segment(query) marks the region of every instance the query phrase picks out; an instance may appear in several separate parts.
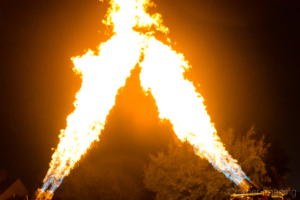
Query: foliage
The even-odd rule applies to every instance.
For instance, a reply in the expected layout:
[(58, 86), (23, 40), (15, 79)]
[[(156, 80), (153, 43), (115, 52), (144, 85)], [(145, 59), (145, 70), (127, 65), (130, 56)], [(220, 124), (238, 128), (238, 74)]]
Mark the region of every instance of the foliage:
[[(181, 199), (185, 200), (208, 199), (224, 199), (228, 198), (230, 188), (235, 187), (235, 185), (221, 173), (215, 170), (208, 161), (199, 157), (194, 154), (192, 146), (187, 142), (175, 142), (170, 145), (168, 154), (161, 152), (156, 156), (151, 155), (151, 163), (145, 170), (145, 184), (148, 189), (157, 193), (156, 199)], [(252, 137), (255, 133), (253, 126), (244, 137), (235, 139), (233, 130), (231, 129), (220, 134), (222, 141), (231, 155), (238, 160), (240, 165), (248, 177), (253, 181), (259, 184), (271, 181), (267, 174), (266, 167), (264, 161), (269, 145), (266, 145), (264, 141), (264, 137), (258, 140), (253, 139)]]
[[(193, 147), (187, 142), (180, 142), (176, 137), (172, 129), (172, 125), (167, 121), (162, 121), (158, 118), (159, 113), (155, 101), (150, 92), (145, 93), (140, 85), (139, 77), (140, 69), (136, 68), (132, 72), (131, 77), (127, 79), (125, 87), (121, 88), (116, 98), (116, 103), (108, 115), (105, 127), (100, 136), (100, 142), (95, 144), (98, 148), (93, 147), (63, 182), (56, 192), (53, 199), (75, 200), (88, 199), (106, 200), (129, 199), (179, 199), (191, 200), (196, 199), (223, 199), (228, 196), (228, 189), (235, 185), (221, 173), (215, 170), (208, 161), (197, 156), (193, 152)], [(233, 158), (237, 159), (245, 172), (251, 179), (259, 183), (265, 183), (270, 181), (264, 160), (268, 157), (267, 150), (269, 146), (264, 142), (264, 138), (254, 139), (255, 133), (253, 128), (243, 137), (237, 138), (232, 129), (219, 134), (222, 141)], [(154, 156), (158, 150), (158, 155)], [(149, 166), (145, 170), (144, 166)]]
[[(143, 188), (139, 187), (139, 178), (135, 177), (135, 171), (139, 171), (139, 168), (144, 164), (141, 161), (131, 157), (113, 157), (102, 157), (101, 161), (96, 163), (85, 160), (83, 165), (76, 168), (70, 176), (65, 178), (64, 183), (56, 192), (54, 196), (55, 199), (71, 200), (92, 199), (102, 200), (129, 199), (127, 200), (141, 199), (144, 193)], [(135, 164), (135, 168), (131, 169), (125, 167), (129, 163)]]
[[(255, 131), (253, 126), (244, 137), (238, 137), (234, 134), (233, 129), (230, 129), (226, 132), (222, 132), (220, 136), (227, 149), (232, 156), (239, 161), (240, 164), (247, 175), (251, 180), (264, 186), (268, 188), (283, 189), (287, 187), (286, 181), (288, 174), (289, 170), (287, 166), (289, 163), (290, 158), (288, 156), (285, 150), (281, 147), (280, 142), (273, 138), (269, 136), (265, 137)], [(249, 157), (245, 157), (244, 155), (249, 155)]]
[(265, 159), (267, 155), (270, 144), (265, 144), (264, 140), (265, 138), (264, 136), (259, 139), (252, 138), (257, 134), (252, 126), (243, 138), (241, 137), (234, 140), (234, 132), (232, 128), (225, 132), (222, 132), (220, 136), (227, 149), (234, 159), (238, 160), (239, 163), (243, 170), (250, 179), (256, 183), (261, 184), (271, 181), (267, 174), (265, 162)]
[[(157, 193), (156, 200), (165, 199), (174, 199), (195, 200), (200, 198), (211, 199), (219, 194), (220, 188), (227, 187), (230, 185), (230, 181), (226, 179), (225, 175), (222, 174), (213, 169), (206, 159), (205, 161), (195, 154), (193, 148), (188, 142), (178, 143), (176, 142), (169, 146), (169, 151), (167, 155), (162, 152), (159, 153), (157, 157), (151, 156), (151, 163), (145, 172), (145, 183), (147, 188)], [(214, 179), (214, 182), (210, 181)]]
[(106, 199), (110, 200), (115, 199), (141, 199), (145, 200), (154, 198), (155, 194), (147, 190), (143, 182), (144, 176), (144, 165), (148, 165), (150, 160), (149, 154), (153, 154), (159, 151), (168, 149), (168, 145), (174, 135), (171, 124), (167, 121), (162, 121), (158, 118), (159, 113), (154, 99), (150, 92), (145, 93), (140, 85), (139, 74), (141, 68), (136, 68), (131, 72), (131, 76), (126, 81), (125, 87), (119, 89), (114, 106), (107, 117), (105, 127), (101, 134), (99, 143), (95, 143), (86, 155), (65, 180), (55, 193), (54, 199), (62, 199), (66, 200), (71, 199), (98, 199), (96, 200)]

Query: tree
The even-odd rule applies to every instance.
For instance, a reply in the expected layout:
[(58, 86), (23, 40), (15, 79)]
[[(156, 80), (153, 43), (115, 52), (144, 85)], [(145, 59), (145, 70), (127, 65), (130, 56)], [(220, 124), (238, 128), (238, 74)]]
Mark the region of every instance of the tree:
[(93, 147), (89, 150), (84, 159), (82, 159), (68, 177), (66, 177), (62, 184), (56, 191), (53, 199), (62, 199), (66, 200), (71, 199), (95, 199), (99, 200), (104, 199), (112, 200), (125, 199), (137, 199), (150, 200), (154, 198), (155, 194), (147, 190), (143, 182), (144, 178), (144, 165), (148, 165), (150, 160), (149, 155), (163, 150), (167, 151), (168, 147), (174, 135), (170, 121), (161, 121), (159, 117), (158, 107), (156, 105), (155, 100), (149, 91), (145, 93), (141, 87), (139, 77), (140, 69), (138, 67), (131, 71), (131, 76), (127, 78), (125, 86), (119, 89), (114, 106), (107, 117), (104, 129), (101, 133), (99, 143), (94, 143)]
[[(229, 189), (234, 187), (234, 183), (228, 179), (221, 173), (215, 170), (207, 160), (195, 155), (193, 147), (187, 142), (180, 142), (176, 141), (169, 146), (168, 154), (161, 152), (156, 156), (152, 155), (150, 165), (145, 170), (145, 179), (144, 181), (148, 189), (157, 193), (156, 199), (181, 199), (185, 200), (208, 199), (225, 199), (229, 194)], [(259, 140), (252, 139), (253, 134), (255, 134), (253, 126), (244, 137), (235, 140), (233, 129), (230, 129), (220, 135), (226, 148), (233, 157), (239, 161), (239, 163), (243, 170), (250, 179), (260, 184), (271, 181), (267, 174), (264, 161), (269, 145), (264, 144), (264, 136)]]
[(100, 163), (98, 159), (97, 164), (84, 159), (84, 164), (79, 166), (75, 169), (74, 169), (72, 174), (65, 178), (64, 183), (61, 187), (59, 187), (54, 196), (55, 199), (72, 200), (90, 199), (105, 200), (123, 200), (121, 199), (131, 200), (140, 199), (143, 195), (143, 191), (141, 187), (139, 187), (139, 180), (132, 175), (133, 171), (138, 169), (126, 169), (124, 162), (132, 163), (135, 164), (136, 168), (139, 168), (143, 163), (135, 158), (119, 156), (119, 157), (113, 156), (102, 157)]
[(260, 139), (255, 139), (254, 137), (256, 133), (253, 126), (252, 126), (245, 136), (235, 139), (235, 137), (233, 129), (229, 129), (229, 130), (220, 134), (220, 137), (225, 145), (227, 150), (232, 156), (233, 158), (237, 160), (245, 173), (251, 180), (258, 184), (262, 185), (271, 181), (267, 174), (265, 161), (270, 145), (264, 142), (265, 138), (263, 135)]
[(219, 196), (223, 196), (224, 188), (228, 188), (232, 183), (221, 173), (215, 170), (207, 160), (202, 159), (198, 156), (194, 154), (194, 148), (187, 142), (175, 142), (169, 146), (169, 151), (167, 155), (162, 152), (159, 153), (157, 157), (151, 155), (151, 162), (149, 166), (145, 171), (145, 184), (148, 189), (157, 193), (156, 200), (165, 199), (181, 199), (185, 200), (208, 199), (213, 199)]
[[(273, 188), (280, 189), (287, 188), (286, 180), (289, 172), (288, 166), (290, 158), (288, 156), (285, 150), (281, 146), (279, 141), (267, 135), (267, 137), (261, 134), (256, 132), (252, 126), (251, 128), (244, 137), (238, 137), (234, 134), (233, 129), (230, 129), (226, 132), (222, 132), (220, 136), (227, 149), (232, 156), (238, 160), (243, 169), (251, 180), (261, 184), (265, 187), (269, 188)], [(250, 155), (249, 159), (243, 155)]]

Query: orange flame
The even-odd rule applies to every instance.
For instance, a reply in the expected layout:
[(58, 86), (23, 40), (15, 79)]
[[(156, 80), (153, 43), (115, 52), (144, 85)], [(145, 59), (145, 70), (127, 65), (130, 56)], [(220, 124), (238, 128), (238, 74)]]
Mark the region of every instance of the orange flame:
[[(159, 109), (161, 119), (166, 118), (170, 120), (179, 139), (187, 139), (195, 148), (196, 154), (206, 157), (214, 166), (218, 170), (222, 172), (238, 184), (243, 179), (248, 179), (237, 163), (226, 151), (217, 134), (203, 103), (203, 98), (196, 92), (192, 83), (184, 79), (183, 72), (190, 67), (182, 54), (177, 53), (169, 46), (155, 39), (153, 30), (160, 31), (166, 34), (169, 30), (163, 25), (160, 14), (148, 15), (145, 8), (155, 5), (148, 0), (110, 0), (111, 7), (109, 8), (105, 24), (113, 27), (114, 35), (106, 42), (99, 45), (99, 55), (94, 55), (91, 50), (81, 57), (72, 58), (76, 72), (82, 75), (82, 85), (80, 91), (76, 94), (75, 111), (68, 116), (66, 129), (61, 131), (59, 144), (53, 156), (41, 190), (44, 191), (52, 184), (50, 191), (52, 194), (73, 167), (90, 146), (93, 141), (98, 140), (105, 123), (106, 117), (113, 106), (118, 89), (123, 86), (131, 71), (138, 62), (142, 69), (140, 77), (142, 86), (146, 92), (150, 87)], [(138, 32), (136, 28), (141, 28), (148, 31)], [(142, 54), (144, 59), (139, 61)]]

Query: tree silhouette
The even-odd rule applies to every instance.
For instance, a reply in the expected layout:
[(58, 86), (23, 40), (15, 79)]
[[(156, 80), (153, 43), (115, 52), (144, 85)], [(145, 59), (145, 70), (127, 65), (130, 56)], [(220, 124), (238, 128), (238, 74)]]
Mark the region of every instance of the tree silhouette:
[[(156, 198), (157, 200), (164, 199), (181, 199), (185, 200), (210, 199), (227, 199), (231, 192), (230, 188), (238, 189), (236, 185), (228, 179), (221, 173), (215, 170), (207, 160), (195, 155), (193, 147), (187, 142), (176, 141), (170, 145), (168, 153), (161, 152), (156, 156), (151, 156), (151, 163), (145, 171), (145, 184), (148, 189), (157, 193)], [(248, 177), (253, 181), (261, 185), (265, 185), (271, 182), (271, 179), (265, 161), (268, 154), (268, 149), (270, 145), (265, 143), (264, 136), (257, 140), (252, 137), (256, 134), (255, 133), (253, 126), (244, 137), (235, 137), (233, 129), (220, 133), (223, 143), (233, 158), (238, 160), (241, 167)]]
[[(193, 147), (187, 142), (182, 142), (178, 140), (169, 121), (160, 119), (158, 108), (150, 91), (143, 91), (139, 78), (140, 70), (138, 66), (131, 71), (131, 76), (127, 78), (125, 86), (119, 89), (114, 106), (107, 117), (105, 126), (100, 136), (100, 142), (95, 142), (89, 151), (65, 180), (55, 193), (54, 199), (92, 199), (102, 200), (129, 199), (199, 199), (223, 199), (229, 196), (228, 189), (236, 185), (228, 179), (221, 173), (215, 170), (209, 162), (195, 155)], [(240, 138), (235, 135), (233, 129), (219, 133), (220, 138), (231, 155), (238, 160), (242, 168), (250, 179), (258, 183), (266, 185), (272, 178), (272, 166), (277, 170), (278, 167), (272, 164), (271, 159), (269, 161), (270, 165), (266, 166), (265, 159), (270, 158), (268, 152), (269, 145), (265, 143), (264, 137), (257, 138), (254, 129), (252, 127), (245, 136)], [(282, 184), (281, 179), (275, 178)]]
[(131, 72), (131, 76), (127, 78), (125, 86), (119, 89), (116, 99), (115, 105), (111, 110), (107, 118), (104, 129), (101, 134), (99, 143), (94, 143), (89, 151), (65, 180), (55, 193), (54, 199), (99, 199), (154, 199), (155, 193), (148, 191), (143, 183), (144, 175), (144, 166), (149, 164), (150, 161), (149, 154), (155, 154), (159, 151), (166, 151), (174, 135), (171, 124), (168, 121), (159, 119), (158, 115), (159, 113), (154, 99), (150, 91), (146, 92), (141, 88), (139, 79), (140, 69), (138, 66)]

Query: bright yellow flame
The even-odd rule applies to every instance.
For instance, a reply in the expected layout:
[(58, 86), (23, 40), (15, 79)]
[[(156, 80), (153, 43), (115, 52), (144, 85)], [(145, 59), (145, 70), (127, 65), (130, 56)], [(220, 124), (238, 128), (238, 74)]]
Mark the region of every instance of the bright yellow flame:
[[(220, 141), (205, 109), (202, 96), (196, 92), (192, 83), (184, 79), (183, 72), (190, 67), (182, 54), (177, 53), (168, 46), (155, 39), (153, 29), (167, 34), (168, 30), (162, 23), (160, 14), (149, 15), (145, 12), (146, 8), (154, 5), (148, 0), (111, 0), (105, 24), (113, 27), (113, 37), (99, 46), (99, 55), (95, 55), (90, 51), (81, 57), (72, 58), (75, 66), (74, 70), (82, 76), (82, 85), (80, 91), (76, 94), (75, 111), (68, 116), (66, 129), (61, 131), (58, 147), (53, 155), (48, 172), (44, 181), (43, 192), (52, 183), (50, 192), (54, 192), (64, 178), (90, 146), (93, 141), (98, 140), (105, 123), (106, 117), (113, 106), (118, 89), (123, 86), (131, 71), (138, 62), (143, 69), (140, 76), (142, 87), (146, 90), (150, 88), (159, 108), (160, 118), (166, 118), (170, 120), (178, 137), (182, 140), (186, 139), (195, 146), (197, 154), (205, 157), (219, 170), (225, 173), (228, 177), (237, 182), (246, 177), (237, 164), (229, 155)], [(141, 55), (144, 55), (144, 60), (139, 62)], [(139, 28), (145, 30), (138, 33)]]

